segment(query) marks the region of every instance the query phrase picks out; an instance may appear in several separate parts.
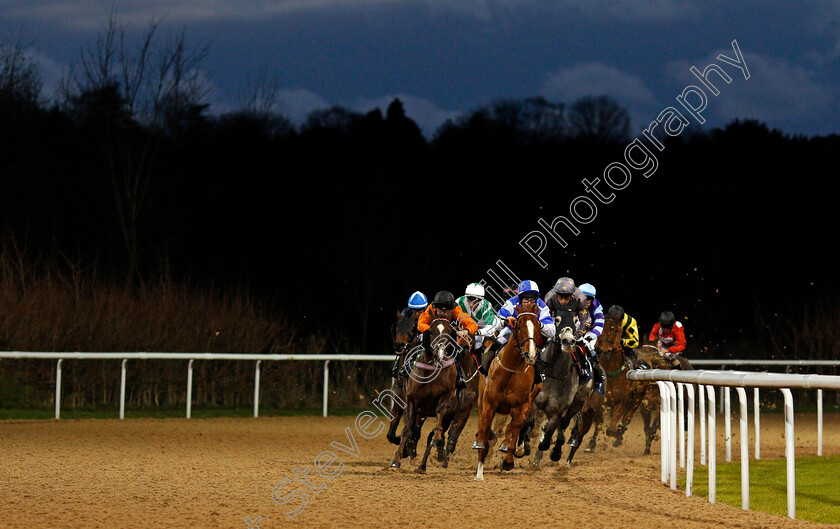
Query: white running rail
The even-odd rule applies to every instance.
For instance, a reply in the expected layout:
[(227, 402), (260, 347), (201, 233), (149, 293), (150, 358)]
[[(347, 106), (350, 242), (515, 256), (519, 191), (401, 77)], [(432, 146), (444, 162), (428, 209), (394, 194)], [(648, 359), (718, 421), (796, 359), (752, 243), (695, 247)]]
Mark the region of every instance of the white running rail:
[[(755, 458), (759, 459), (759, 435), (758, 394), (759, 388), (779, 389), (782, 393), (785, 401), (785, 450), (787, 477), (787, 510), (789, 518), (795, 518), (795, 472), (793, 399), (791, 389), (817, 389), (818, 431), (818, 455), (822, 455), (822, 389), (840, 390), (840, 376), (698, 370), (689, 371), (673, 370), (631, 370), (626, 374), (629, 380), (656, 382), (660, 392), (661, 463), (662, 467), (661, 478), (664, 483), (670, 480), (671, 489), (676, 489), (677, 477), (677, 444), (682, 454), (682, 436), (678, 438), (676, 430), (682, 431), (682, 421), (677, 422), (678, 412), (683, 406), (683, 393), (676, 388), (684, 385), (688, 395), (687, 413), (689, 430), (687, 437), (688, 468), (686, 474), (686, 495), (691, 496), (693, 487), (694, 421), (694, 386), (698, 386), (701, 412), (701, 447), (705, 445), (703, 422), (707, 422), (708, 440), (708, 458), (709, 502), (716, 503), (716, 450), (715, 415), (715, 386), (725, 388), (726, 419), (725, 430), (726, 453), (728, 461), (731, 453), (729, 394), (729, 388), (734, 387), (738, 395), (740, 406), (740, 440), (742, 509), (749, 510), (749, 461), (747, 403), (745, 387), (754, 387), (756, 450)], [(709, 399), (707, 420), (702, 416), (704, 387)], [(705, 455), (701, 448), (701, 464)]]
[(196, 360), (218, 360), (255, 361), (254, 394), (254, 417), (258, 417), (260, 374), (261, 361), (324, 361), (323, 417), (327, 417), (328, 409), (329, 374), (329, 362), (334, 361), (394, 361), (394, 355), (305, 354), (242, 354), (220, 353), (177, 353), (155, 352), (105, 352), (101, 353), (85, 352), (32, 352), (0, 351), (0, 358), (21, 359), (57, 359), (55, 395), (55, 418), (60, 419), (61, 380), (62, 362), (66, 360), (94, 360), (121, 359), (119, 418), (124, 419), (125, 401), (125, 387), (127, 372), (126, 364), (128, 360), (188, 360), (186, 407), (186, 418), (190, 419), (191, 411), (193, 363)]

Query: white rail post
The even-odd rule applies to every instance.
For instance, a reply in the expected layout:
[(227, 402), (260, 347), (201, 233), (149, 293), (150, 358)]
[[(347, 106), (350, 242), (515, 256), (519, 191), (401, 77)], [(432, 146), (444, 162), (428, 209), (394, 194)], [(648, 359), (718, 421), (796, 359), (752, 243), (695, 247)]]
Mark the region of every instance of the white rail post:
[(61, 385), (61, 368), (63, 359), (58, 359), (57, 363), (56, 374), (55, 404), (55, 419), (60, 419), (60, 407)]
[(715, 396), (715, 386), (706, 386), (709, 401), (708, 410), (708, 477), (709, 503), (716, 503), (716, 441)]
[(676, 490), (677, 486), (677, 476), (678, 472), (677, 459), (677, 431), (679, 427), (677, 423), (677, 392), (673, 382), (667, 381), (665, 383), (669, 391), (670, 408), (669, 418), (669, 462), (670, 486), (671, 490)]
[(795, 502), (795, 446), (793, 398), (790, 389), (784, 388), (780, 388), (784, 396), (785, 406), (785, 430), (787, 483), (787, 501), (788, 517), (794, 520), (796, 511)]
[(664, 484), (668, 482), (668, 456), (669, 450), (668, 446), (669, 438), (669, 426), (670, 422), (669, 411), (669, 402), (670, 404), (669, 392), (664, 382), (656, 381), (659, 390), (660, 400), (660, 452), (661, 474), (661, 480)]
[(194, 360), (190, 358), (188, 365), (187, 385), (186, 408), (186, 418), (189, 419), (191, 418), (191, 395), (192, 391), (193, 369), (193, 364)]
[(724, 390), (724, 400), (725, 416), (724, 420), (725, 432), (725, 461), (730, 463), (732, 459), (731, 454), (731, 394), (730, 387), (727, 386), (723, 388)]
[(755, 452), (754, 456), (756, 460), (760, 460), (760, 416), (759, 407), (760, 403), (759, 396), (759, 388), (755, 387), (754, 390), (754, 416), (755, 438)]
[(686, 424), (685, 419), (685, 414), (684, 383), (677, 383), (677, 394), (678, 416), (678, 432), (679, 460), (680, 468), (685, 468), (686, 464), (685, 459), (685, 428)]
[(817, 455), (822, 457), (823, 453), (823, 390), (818, 388), (817, 393), (817, 418), (818, 440), (818, 444)]
[(692, 496), (693, 490), (694, 460), (694, 450), (695, 446), (694, 431), (694, 406), (695, 396), (693, 384), (686, 384), (685, 388), (687, 399), (688, 430), (687, 441), (686, 481), (686, 497)]
[(739, 441), (741, 461), (741, 484), (742, 510), (749, 510), (749, 454), (747, 398), (745, 389), (737, 386), (736, 390), (738, 394), (740, 409), (740, 437)]
[(323, 417), (327, 417), (328, 413), (328, 399), (329, 377), (329, 365), (330, 361), (326, 360), (324, 366), (324, 378), (323, 401)]
[(256, 419), (258, 417), (259, 399), (260, 375), (260, 368), (261, 360), (257, 360), (255, 370), (255, 375), (254, 398), (254, 410), (253, 415)]
[(700, 465), (706, 466), (707, 462), (706, 451), (706, 404), (706, 391), (703, 385), (698, 385), (699, 414), (700, 432)]
[(125, 403), (125, 396), (126, 374), (126, 369), (127, 359), (123, 359), (121, 365), (120, 390), (119, 417), (120, 419), (124, 419)]

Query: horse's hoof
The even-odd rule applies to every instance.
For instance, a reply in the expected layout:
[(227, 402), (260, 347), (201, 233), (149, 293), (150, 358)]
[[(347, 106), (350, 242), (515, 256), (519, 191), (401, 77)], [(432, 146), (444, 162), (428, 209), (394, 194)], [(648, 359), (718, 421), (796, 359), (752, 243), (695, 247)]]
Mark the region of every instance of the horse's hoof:
[(562, 444), (560, 444), (551, 451), (549, 455), (551, 460), (555, 462), (558, 462), (562, 457)]
[(551, 445), (551, 440), (552, 439), (548, 438), (544, 439), (539, 443), (538, 448), (541, 451), (545, 451), (549, 449)]
[(619, 438), (613, 442), (613, 447), (619, 447), (623, 444), (623, 440)]
[(594, 453), (596, 448), (590, 445), (591, 446), (587, 446), (584, 450), (584, 452), (589, 453)]
[(387, 434), (389, 435), (386, 435), (388, 441), (392, 443), (392, 444), (399, 445), (401, 441), (401, 438), (394, 435), (393, 435)]
[(509, 448), (506, 441), (505, 441), (499, 446), (498, 451), (502, 452), (507, 453)]
[(442, 468), (448, 468), (448, 462), (449, 462), (448, 458), (445, 458), (442, 463)]
[(400, 468), (401, 464), (400, 462), (396, 460), (392, 460), (392, 461), (389, 466), (392, 468)]
[(524, 445), (519, 445), (514, 452), (514, 456), (517, 458), (522, 458), (525, 454), (525, 450)]
[(426, 472), (426, 468), (424, 467), (418, 467), (415, 471), (416, 473), (421, 474), (425, 474)]
[(476, 440), (477, 441), (474, 441), (471, 448), (473, 449), (477, 449), (478, 450), (486, 448), (486, 446), (484, 442)]
[(509, 471), (514, 469), (514, 465), (515, 466), (513, 462), (508, 463), (507, 460), (502, 460), (500, 466), (501, 469), (505, 471)]
[(578, 441), (576, 437), (570, 437), (569, 442), (568, 440), (567, 444), (572, 447), (576, 447), (580, 445), (579, 444)]

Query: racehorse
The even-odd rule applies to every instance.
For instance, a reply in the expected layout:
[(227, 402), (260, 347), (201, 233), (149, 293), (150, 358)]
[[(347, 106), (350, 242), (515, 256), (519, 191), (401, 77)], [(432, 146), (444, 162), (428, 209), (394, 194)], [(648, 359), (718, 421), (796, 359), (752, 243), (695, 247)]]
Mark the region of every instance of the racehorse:
[[(651, 383), (634, 381), (631, 385), (631, 390), (636, 394), (632, 404), (633, 409), (638, 408), (643, 419), (646, 438), (644, 455), (649, 455), (652, 442), (660, 425), (659, 414), (660, 398), (657, 385)], [(655, 345), (645, 345), (636, 350), (640, 360), (644, 361), (653, 369), (674, 369), (673, 361), (668, 358)], [(680, 355), (678, 360), (684, 370), (693, 370), (689, 361)]]
[[(478, 399), (480, 379), (477, 363), (472, 353), (473, 344), (471, 338), (463, 338), (459, 336), (457, 343), (459, 354), (458, 360), (467, 386), (462, 390), (460, 398), (461, 402), (460, 409), (449, 428), (446, 449), (447, 456), (454, 453), (458, 440), (470, 416), (473, 406)], [(442, 461), (442, 455), (439, 451), (437, 460)], [(448, 459), (442, 462), (446, 468)]]
[[(423, 473), (433, 444), (442, 450), (444, 441), (443, 436), (460, 407), (460, 402), (456, 394), (456, 371), (453, 350), (457, 351), (451, 325), (448, 319), (439, 318), (432, 320), (428, 335), (428, 345), (423, 347), (422, 351), (410, 371), (405, 392), (405, 420), (400, 442), (390, 466), (396, 468), (400, 468), (400, 460), (405, 456), (407, 443), (416, 429), (419, 435), (418, 417), (436, 417), (437, 421), (435, 428), (429, 433), (425, 454), (417, 471)], [(448, 457), (444, 451), (444, 463), (448, 464)]]
[[(404, 402), (405, 398), (405, 387), (401, 380), (407, 355), (417, 335), (417, 319), (403, 316), (401, 312), (397, 312), (397, 320), (392, 330), (394, 341), (394, 351), (398, 358), (394, 367), (398, 374), (392, 380), (391, 391)], [(393, 399), (391, 407), (391, 420), (386, 438), (393, 444), (400, 444), (401, 438), (395, 434), (404, 410), (403, 406), (399, 405), (397, 400)], [(409, 442), (409, 453), (416, 445), (416, 437), (413, 444)]]
[(545, 370), (545, 380), (542, 385), (542, 389), (535, 399), (535, 407), (543, 411), (547, 418), (536, 454), (531, 464), (538, 467), (542, 457), (542, 453), (550, 447), (554, 433), (557, 432), (557, 439), (554, 447), (549, 455), (552, 461), (559, 461), (562, 455), (562, 447), (565, 442), (564, 432), (572, 418), (580, 411), (593, 387), (592, 379), (581, 384), (579, 368), (574, 364), (585, 360), (586, 350), (577, 342), (574, 331), (574, 322), (569, 320), (570, 313), (560, 313), (559, 331), (549, 343), (544, 353), (546, 365)]
[(478, 468), (474, 479), (483, 481), (484, 462), (489, 451), (489, 435), (494, 414), (510, 414), (511, 420), (506, 429), (505, 439), (499, 449), (507, 455), (500, 465), (502, 470), (512, 470), (514, 467), (513, 456), (519, 433), (529, 414), (534, 396), (539, 392), (540, 384), (533, 387), (534, 377), (534, 365), (538, 353), (537, 342), (540, 331), (540, 324), (536, 311), (536, 306), (530, 311), (525, 311), (520, 303), (517, 307), (517, 317), (509, 339), (491, 364), (479, 404), (479, 423), (473, 448), (478, 450)]
[[(583, 422), (577, 425), (578, 434), (581, 438), (586, 434), (588, 429), (587, 423), (594, 424), (594, 433), (585, 452), (594, 452), (600, 427), (603, 421), (603, 415), (604, 407), (609, 407), (611, 411), (611, 418), (610, 423), (606, 430), (606, 434), (615, 438), (613, 446), (618, 447), (623, 443), (623, 434), (626, 430), (635, 410), (632, 404), (634, 395), (631, 389), (630, 381), (626, 377), (626, 371), (630, 368), (624, 356), (621, 341), (623, 329), (621, 319), (607, 318), (602, 332), (596, 342), (596, 350), (599, 355), (599, 362), (607, 378), (606, 390), (601, 406), (595, 406), (594, 400), (584, 413)], [(585, 416), (591, 414), (591, 419)]]

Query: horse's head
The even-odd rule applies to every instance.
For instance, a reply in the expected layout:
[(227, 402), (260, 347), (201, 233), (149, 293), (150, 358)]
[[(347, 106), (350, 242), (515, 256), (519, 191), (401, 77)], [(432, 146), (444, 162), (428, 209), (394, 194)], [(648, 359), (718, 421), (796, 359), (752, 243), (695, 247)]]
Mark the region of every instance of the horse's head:
[(429, 353), (436, 362), (443, 363), (457, 356), (458, 346), (453, 336), (453, 330), (450, 321), (444, 318), (437, 318), (432, 321), (428, 332), (429, 340)]
[(572, 349), (576, 342), (576, 339), (574, 331), (572, 327), (567, 326), (560, 329), (555, 336), (556, 342), (560, 344), (561, 350), (565, 353), (571, 353)]
[(515, 346), (520, 355), (525, 359), (526, 364), (533, 365), (536, 361), (538, 352), (537, 347), (537, 341), (541, 327), (537, 313), (537, 308), (535, 303), (529, 304), (525, 303), (524, 307), (521, 303), (517, 308), (518, 315), (515, 326), (512, 333)]
[(609, 317), (605, 319), (604, 327), (596, 343), (596, 349), (602, 356), (604, 360), (609, 359), (612, 354), (622, 352), (621, 340), (622, 332), (622, 320), (618, 318), (611, 318)]
[(404, 351), (407, 344), (413, 340), (416, 334), (416, 329), (417, 319), (410, 317), (405, 317), (400, 313), (398, 313), (398, 321), (395, 323), (393, 331), (395, 352), (400, 354)]

